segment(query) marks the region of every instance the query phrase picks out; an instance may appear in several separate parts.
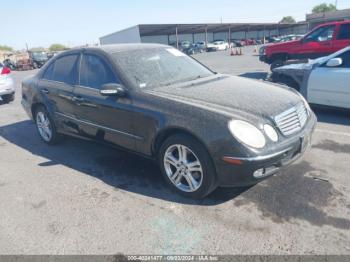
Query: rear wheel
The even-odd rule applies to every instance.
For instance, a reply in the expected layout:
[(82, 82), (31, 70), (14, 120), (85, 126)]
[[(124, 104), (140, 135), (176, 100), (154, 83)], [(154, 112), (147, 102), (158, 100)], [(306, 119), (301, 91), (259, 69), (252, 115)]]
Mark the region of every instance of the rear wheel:
[(160, 149), (159, 156), (159, 164), (166, 181), (175, 191), (187, 197), (198, 199), (203, 198), (213, 191), (217, 186), (215, 169), (210, 156), (202, 144), (190, 136), (180, 134), (169, 137), (163, 144)]
[(41, 138), (45, 143), (53, 145), (54, 144), (58, 143), (60, 139), (60, 135), (57, 132), (56, 127), (54, 122), (51, 118), (45, 107), (41, 106), (40, 106), (36, 109), (35, 114), (35, 120), (38, 132)]
[(14, 101), (14, 94), (9, 94), (7, 95), (3, 95), (2, 98), (5, 103), (9, 103), (13, 101)]

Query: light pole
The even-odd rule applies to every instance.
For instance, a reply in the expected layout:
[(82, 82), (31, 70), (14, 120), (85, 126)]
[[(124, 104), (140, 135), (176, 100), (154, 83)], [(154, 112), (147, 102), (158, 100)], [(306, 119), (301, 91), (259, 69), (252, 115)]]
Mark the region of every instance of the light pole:
[(335, 0), (335, 7), (337, 10), (337, 6), (338, 0)]

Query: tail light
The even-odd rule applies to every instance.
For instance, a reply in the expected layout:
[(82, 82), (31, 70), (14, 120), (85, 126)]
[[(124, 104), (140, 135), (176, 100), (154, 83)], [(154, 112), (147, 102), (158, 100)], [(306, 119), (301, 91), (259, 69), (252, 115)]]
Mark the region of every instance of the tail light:
[(10, 74), (11, 70), (7, 67), (3, 67), (2, 72), (1, 70), (1, 75)]

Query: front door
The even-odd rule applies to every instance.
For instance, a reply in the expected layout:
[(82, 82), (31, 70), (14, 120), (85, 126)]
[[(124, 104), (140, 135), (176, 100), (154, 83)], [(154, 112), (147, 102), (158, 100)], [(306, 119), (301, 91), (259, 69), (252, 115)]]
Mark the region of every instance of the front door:
[(342, 59), (343, 63), (340, 67), (328, 67), (324, 65), (319, 67), (312, 71), (309, 79), (308, 86), (308, 101), (312, 103), (345, 108), (350, 108), (350, 50), (346, 52), (337, 57)]
[(90, 51), (84, 53), (82, 57), (80, 69), (80, 80), (79, 85), (74, 88), (73, 99), (75, 102), (75, 114), (79, 122), (79, 130), (80, 134), (86, 137), (115, 144), (131, 150), (135, 149), (135, 139), (142, 139), (133, 134), (131, 103), (130, 93), (124, 97), (110, 96), (105, 96), (100, 94), (100, 90), (103, 85), (109, 83), (116, 83), (121, 84), (118, 77), (106, 59), (100, 54)]
[(333, 40), (335, 33), (336, 25), (330, 25), (328, 26), (320, 27), (311, 33), (301, 40), (301, 45), (298, 45), (296, 52), (296, 58), (302, 59), (307, 58), (315, 58), (327, 55), (334, 52), (333, 47)]

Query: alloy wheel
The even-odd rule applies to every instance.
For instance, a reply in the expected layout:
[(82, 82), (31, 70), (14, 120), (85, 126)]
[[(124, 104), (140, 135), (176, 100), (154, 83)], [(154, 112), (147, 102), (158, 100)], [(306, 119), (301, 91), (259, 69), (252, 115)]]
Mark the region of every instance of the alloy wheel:
[(49, 142), (51, 140), (52, 136), (52, 129), (50, 121), (47, 115), (44, 113), (40, 111), (39, 111), (36, 116), (36, 123), (40, 136), (47, 142)]
[(197, 190), (201, 187), (203, 179), (203, 169), (198, 157), (194, 153), (192, 150), (185, 146), (180, 144), (172, 145), (165, 151), (163, 161), (165, 170), (168, 177), (173, 184), (180, 190), (184, 192), (193, 192)]

